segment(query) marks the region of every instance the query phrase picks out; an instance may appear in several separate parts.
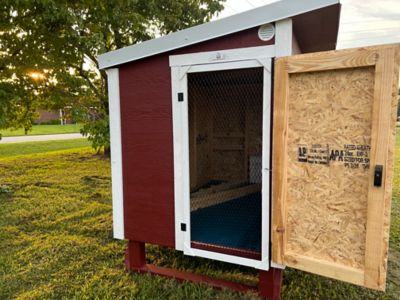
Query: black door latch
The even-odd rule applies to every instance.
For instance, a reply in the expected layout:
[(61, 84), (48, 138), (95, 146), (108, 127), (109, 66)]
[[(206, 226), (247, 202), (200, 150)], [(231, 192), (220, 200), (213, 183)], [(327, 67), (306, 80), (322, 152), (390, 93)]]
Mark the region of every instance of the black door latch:
[(181, 225), (181, 231), (184, 231), (185, 233), (186, 229), (186, 224), (184, 223), (179, 224)]
[(383, 166), (381, 165), (377, 165), (375, 166), (374, 179), (374, 186), (379, 187), (382, 185), (383, 170)]

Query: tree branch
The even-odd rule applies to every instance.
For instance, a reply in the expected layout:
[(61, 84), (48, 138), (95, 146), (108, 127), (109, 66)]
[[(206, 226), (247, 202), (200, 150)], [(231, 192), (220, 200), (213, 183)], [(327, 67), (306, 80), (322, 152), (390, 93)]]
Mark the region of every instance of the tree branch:
[(88, 84), (91, 89), (96, 95), (97, 97), (101, 98), (102, 96), (101, 92), (98, 89), (93, 83), (88, 76), (88, 75), (85, 70), (84, 70), (82, 66), (79, 69), (79, 74)]

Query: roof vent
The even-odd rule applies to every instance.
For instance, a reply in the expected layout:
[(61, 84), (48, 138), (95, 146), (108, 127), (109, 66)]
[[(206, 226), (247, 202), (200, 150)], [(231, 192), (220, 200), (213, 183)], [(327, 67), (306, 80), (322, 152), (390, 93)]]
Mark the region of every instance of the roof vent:
[(272, 39), (274, 37), (275, 33), (274, 25), (270, 23), (269, 24), (265, 24), (259, 27), (258, 34), (259, 38), (263, 41), (268, 41)]

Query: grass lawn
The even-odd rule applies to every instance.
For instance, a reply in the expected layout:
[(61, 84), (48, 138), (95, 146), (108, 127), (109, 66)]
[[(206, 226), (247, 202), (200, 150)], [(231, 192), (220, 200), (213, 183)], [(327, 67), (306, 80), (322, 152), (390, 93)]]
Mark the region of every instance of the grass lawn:
[[(210, 299), (258, 299), (255, 294), (238, 294), (228, 291), (219, 291), (205, 285), (198, 285), (190, 283), (179, 283), (173, 280), (148, 275), (128, 274), (124, 271), (123, 258), (126, 242), (114, 240), (112, 236), (110, 181), (110, 161), (94, 154), (92, 150), (87, 148), (67, 150), (59, 152), (0, 158), (0, 299)], [(400, 299), (400, 137), (398, 137), (396, 155), (396, 175), (394, 187), (389, 263), (389, 273), (386, 293), (378, 292), (288, 268), (285, 270), (282, 299)], [(257, 283), (255, 270), (198, 258), (188, 258), (177, 252), (153, 246), (147, 246), (149, 262), (164, 266), (168, 266), (246, 283)]]
[(12, 156), (25, 155), (29, 154), (42, 153), (63, 150), (69, 149), (86, 147), (90, 147), (90, 143), (84, 138), (80, 139), (60, 140), (52, 141), (30, 142), (18, 143), (0, 144), (0, 159)]
[[(77, 124), (69, 124), (65, 125), (33, 125), (32, 130), (28, 132), (28, 135), (43, 135), (54, 134), (75, 133), (79, 133), (82, 126), (83, 125)], [(13, 136), (20, 136), (24, 135), (24, 130), (22, 129), (13, 130), (9, 129), (4, 129), (6, 130), (0, 130), (0, 134), (4, 137)]]

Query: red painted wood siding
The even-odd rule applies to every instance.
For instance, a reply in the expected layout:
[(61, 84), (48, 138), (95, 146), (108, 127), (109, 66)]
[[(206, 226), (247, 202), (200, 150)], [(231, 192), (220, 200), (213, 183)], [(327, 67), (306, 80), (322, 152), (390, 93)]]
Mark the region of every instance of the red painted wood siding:
[(123, 169), (124, 201), (124, 217), (125, 237), (130, 240), (175, 247), (174, 192), (172, 112), (171, 93), (171, 82), (169, 62), (169, 56), (177, 54), (240, 48), (274, 44), (273, 40), (266, 42), (259, 40), (257, 33), (258, 27), (248, 30), (147, 58), (120, 66), (120, 85)]

